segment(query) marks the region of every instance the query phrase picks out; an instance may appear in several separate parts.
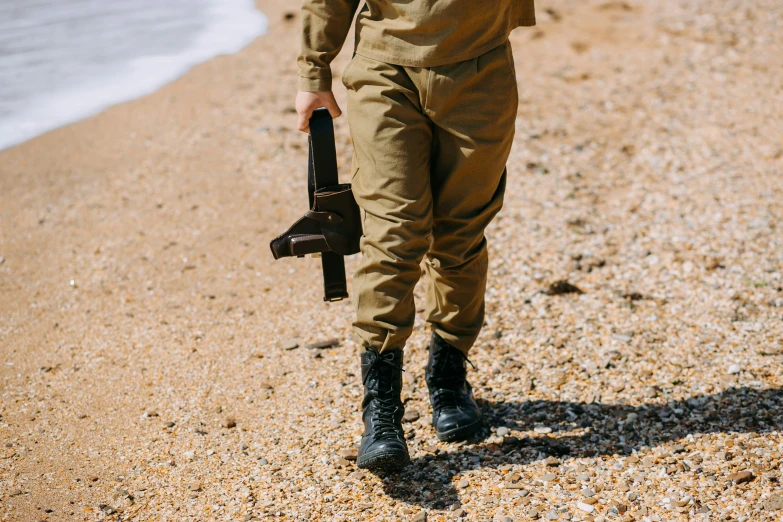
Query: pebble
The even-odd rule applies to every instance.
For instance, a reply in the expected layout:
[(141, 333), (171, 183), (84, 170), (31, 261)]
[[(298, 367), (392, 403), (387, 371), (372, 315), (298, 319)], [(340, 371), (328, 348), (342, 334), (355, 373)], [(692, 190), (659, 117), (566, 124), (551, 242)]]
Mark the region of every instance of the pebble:
[(199, 482), (194, 482), (189, 486), (189, 490), (192, 491), (196, 492), (201, 491), (202, 487), (201, 483)]
[(468, 487), (469, 485), (469, 481), (465, 479), (463, 479), (458, 483), (459, 488), (464, 489)]
[(414, 518), (413, 516), (412, 522), (426, 522), (427, 520), (427, 514), (426, 510), (421, 510)]
[(756, 478), (751, 472), (747, 471), (742, 471), (728, 475), (727, 479), (738, 484), (750, 482)]
[(545, 289), (543, 291), (544, 294), (552, 296), (572, 293), (581, 294), (585, 293), (578, 287), (574, 285), (566, 280), (560, 280), (552, 283)]
[(558, 476), (553, 473), (545, 473), (541, 478), (541, 480), (545, 482), (549, 482), (554, 481), (557, 477)]
[(548, 434), (552, 432), (552, 428), (544, 426), (537, 426), (534, 428), (534, 432), (540, 434)]
[(164, 423), (164, 426), (168, 428), (171, 428), (175, 426), (175, 422), (169, 421)]
[(409, 410), (407, 411), (406, 411), (402, 418), (403, 423), (404, 422), (413, 422), (419, 419), (420, 415), (418, 411), (416, 410)]
[(298, 342), (293, 340), (289, 340), (291, 341), (284, 342), (282, 346), (284, 350), (288, 351), (293, 350), (298, 348), (299, 346)]
[(499, 427), (497, 430), (497, 435), (502, 437), (508, 435), (510, 432), (509, 428), (505, 427)]
[(560, 460), (552, 456), (549, 456), (543, 461), (546, 466), (551, 467), (555, 467), (560, 465)]
[(232, 417), (227, 417), (222, 420), (221, 425), (224, 428), (230, 429), (236, 427), (236, 420)]
[(733, 364), (729, 366), (728, 371), (727, 373), (731, 375), (735, 374), (739, 374), (741, 371), (741, 366), (737, 364)]
[(258, 460), (258, 464), (262, 466), (268, 464), (268, 460), (265, 458), (261, 458)]
[(658, 395), (658, 389), (654, 386), (646, 386), (644, 389), (643, 393), (645, 397), (650, 398), (656, 398)]
[(593, 489), (589, 488), (585, 488), (581, 490), (582, 495), (585, 497), (591, 497), (595, 496), (595, 492)]
[(306, 345), (306, 348), (313, 349), (321, 349), (330, 348), (336, 346), (340, 343), (340, 340), (336, 338), (331, 338), (333, 339), (329, 339), (312, 343)]
[(355, 461), (358, 457), (358, 449), (354, 448), (350, 448), (346, 449), (342, 449), (337, 453), (343, 458), (350, 461)]
[(546, 520), (558, 520), (559, 518), (559, 516), (557, 512), (553, 510), (550, 511), (546, 513)]
[(576, 507), (579, 509), (588, 513), (592, 513), (595, 509), (595, 507), (594, 506), (581, 501), (580, 501), (576, 503)]

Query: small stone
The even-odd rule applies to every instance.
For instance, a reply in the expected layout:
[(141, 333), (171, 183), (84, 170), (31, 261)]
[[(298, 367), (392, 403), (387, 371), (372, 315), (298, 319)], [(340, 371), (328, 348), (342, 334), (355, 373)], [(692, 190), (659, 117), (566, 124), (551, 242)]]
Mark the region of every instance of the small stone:
[(595, 497), (591, 497), (587, 498), (586, 498), (581, 501), (587, 504), (592, 505), (593, 505), (597, 503), (598, 501), (599, 500)]
[(230, 429), (236, 427), (236, 420), (232, 417), (227, 417), (222, 420), (221, 425), (224, 428)]
[(579, 509), (588, 513), (592, 513), (595, 509), (596, 508), (592, 505), (588, 504), (580, 501), (576, 503), (576, 507)]
[(656, 387), (652, 386), (646, 386), (643, 393), (645, 397), (650, 398), (654, 398), (658, 396), (658, 391)]
[(350, 462), (346, 459), (342, 457), (338, 457), (337, 461), (335, 463), (337, 467), (341, 468), (345, 468), (349, 466)]
[(467, 513), (463, 508), (457, 508), (453, 513), (456, 518), (460, 518), (464, 517)]
[(458, 483), (459, 488), (464, 489), (468, 487), (469, 485), (469, 481), (465, 479), (463, 479)]
[(727, 373), (731, 375), (735, 374), (739, 374), (741, 371), (741, 366), (737, 364), (733, 364), (729, 366), (728, 371)]
[(539, 518), (540, 514), (539, 508), (535, 507), (527, 511), (527, 516), (531, 518), (531, 519), (535, 519)]
[(355, 461), (358, 457), (358, 450), (355, 448), (344, 449), (339, 451), (338, 454), (343, 458), (350, 461)]
[(551, 467), (559, 466), (560, 464), (560, 460), (552, 456), (549, 456), (543, 461), (546, 466)]
[(497, 435), (503, 437), (509, 434), (510, 432), (509, 428), (505, 427), (499, 427), (497, 430)]
[(183, 454), (184, 457), (189, 460), (193, 459), (195, 454), (194, 451), (185, 451)]
[(585, 488), (581, 490), (582, 495), (585, 497), (593, 497), (595, 496), (595, 492), (593, 489), (589, 488)]
[(616, 334), (612, 337), (618, 341), (628, 343), (632, 341), (632, 337), (628, 335), (620, 334)]
[(636, 501), (634, 500), (638, 499), (638, 493), (632, 491), (628, 493), (627, 498), (631, 501)]
[(333, 347), (338, 345), (340, 341), (336, 338), (316, 342), (306, 345), (306, 348), (315, 349), (323, 349)]
[(557, 477), (554, 473), (545, 473), (540, 479), (544, 482), (550, 482), (554, 481)]
[(273, 386), (268, 382), (262, 381), (264, 382), (259, 383), (258, 388), (264, 390), (272, 390), (273, 388)]
[(97, 476), (89, 476), (87, 480), (91, 482), (95, 482), (99, 480), (99, 477)]
[(425, 510), (421, 510), (412, 520), (412, 522), (426, 522), (427, 520), (427, 513)]
[(686, 451), (686, 449), (685, 445), (681, 444), (676, 444), (672, 446), (672, 453), (682, 453)]
[(586, 473), (581, 473), (581, 474), (577, 476), (577, 479), (584, 482), (587, 481), (588, 481), (592, 478)]
[(544, 426), (537, 426), (534, 428), (534, 432), (540, 434), (548, 434), (552, 432), (552, 428)]
[(268, 464), (268, 460), (265, 458), (261, 458), (258, 460), (258, 464), (262, 466)]
[(19, 496), (23, 494), (23, 493), (21, 489), (14, 489), (16, 490), (12, 490), (9, 495), (11, 497)]
[(298, 342), (292, 340), (290, 341), (284, 342), (282, 346), (284, 350), (288, 351), (293, 350), (298, 348), (299, 346)]
[(547, 512), (546, 517), (547, 520), (558, 520), (559, 516), (557, 512), (553, 510)]
[(153, 411), (149, 411), (144, 414), (147, 417), (158, 417), (159, 415), (157, 411), (151, 410)]
[(422, 450), (426, 452), (436, 454), (439, 452), (439, 448), (435, 445), (427, 445), (429, 446), (424, 446), (423, 445)]
[(351, 474), (351, 476), (356, 480), (362, 480), (365, 478), (365, 474), (359, 471), (356, 471)]
[(742, 471), (728, 475), (727, 479), (738, 484), (750, 482), (756, 477), (751, 472), (747, 471)]
[(201, 489), (202, 487), (200, 482), (194, 482), (189, 486), (189, 490), (192, 491), (196, 492), (201, 491)]
[(581, 294), (585, 294), (582, 290), (576, 286), (565, 280), (562, 280), (551, 283), (543, 292), (544, 294), (552, 296), (572, 293)]
[(242, 520), (245, 522), (251, 521), (253, 519), (253, 515), (251, 514), (247, 514), (243, 516)]
[(169, 421), (164, 423), (164, 426), (168, 428), (171, 428), (175, 426), (175, 422)]
[(420, 416), (418, 411), (414, 410), (408, 410), (410, 411), (406, 411), (402, 418), (403, 423), (404, 422), (413, 422), (419, 419)]

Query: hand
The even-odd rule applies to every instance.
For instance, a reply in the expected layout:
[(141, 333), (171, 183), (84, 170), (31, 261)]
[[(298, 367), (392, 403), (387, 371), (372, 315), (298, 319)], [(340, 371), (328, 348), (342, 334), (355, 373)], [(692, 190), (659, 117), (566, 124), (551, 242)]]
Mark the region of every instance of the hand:
[(319, 92), (309, 92), (299, 91), (296, 98), (295, 107), (298, 114), (298, 118), (297, 129), (303, 132), (309, 132), (309, 121), (314, 110), (319, 108), (324, 107), (328, 110), (333, 119), (339, 117), (342, 113), (331, 91)]

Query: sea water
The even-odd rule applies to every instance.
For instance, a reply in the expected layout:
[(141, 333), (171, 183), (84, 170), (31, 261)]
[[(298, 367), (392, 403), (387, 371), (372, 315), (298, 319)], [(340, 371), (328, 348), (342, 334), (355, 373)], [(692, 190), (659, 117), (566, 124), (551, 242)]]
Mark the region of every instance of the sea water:
[(111, 105), (147, 94), (179, 77), (196, 64), (218, 55), (236, 52), (266, 30), (266, 19), (255, 7), (253, 0), (0, 0), (0, 149), (14, 145), (47, 131), (92, 115)]

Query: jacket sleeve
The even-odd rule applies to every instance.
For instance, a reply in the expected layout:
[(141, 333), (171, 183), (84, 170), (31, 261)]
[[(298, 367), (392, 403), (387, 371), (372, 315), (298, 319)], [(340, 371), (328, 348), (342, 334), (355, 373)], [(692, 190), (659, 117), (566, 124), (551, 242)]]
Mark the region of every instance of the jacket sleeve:
[(348, 33), (355, 13), (361, 0), (303, 0), (302, 13), (302, 31), (301, 50), (297, 62), (299, 70), (299, 90), (309, 92), (331, 91), (332, 77), (330, 63), (339, 53), (344, 43)]

